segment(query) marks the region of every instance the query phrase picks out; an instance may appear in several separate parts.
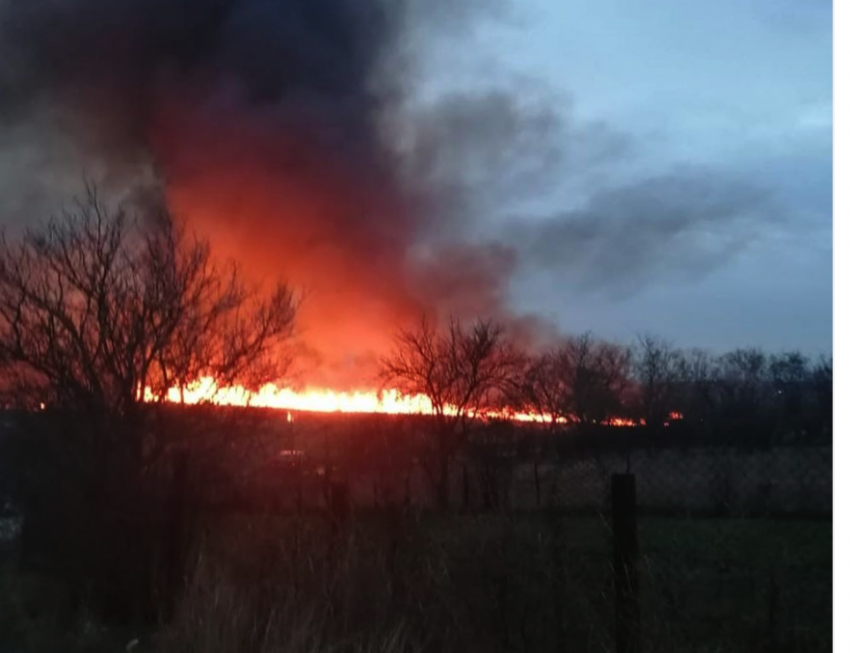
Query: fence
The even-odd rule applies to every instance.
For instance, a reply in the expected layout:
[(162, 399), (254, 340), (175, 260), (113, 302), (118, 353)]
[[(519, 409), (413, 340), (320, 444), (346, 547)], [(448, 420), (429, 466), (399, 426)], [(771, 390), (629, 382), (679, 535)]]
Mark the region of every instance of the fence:
[[(831, 450), (826, 448), (786, 447), (749, 452), (721, 450), (680, 457), (671, 452), (658, 457), (639, 456), (631, 461), (637, 484), (637, 514), (644, 637), (667, 650), (680, 650), (699, 641), (709, 650), (790, 651), (831, 651), (832, 613), (832, 479)], [(664, 468), (679, 471), (660, 474)]]
[[(548, 456), (460, 458), (454, 464), (451, 481), (454, 528), (462, 533), (462, 519), (477, 524), (480, 538), (488, 527), (488, 518), (508, 520), (522, 542), (528, 531), (557, 528), (556, 540), (566, 559), (563, 579), (584, 596), (563, 598), (577, 618), (593, 623), (595, 645), (602, 650), (639, 651), (826, 651), (831, 649), (832, 451), (828, 446), (781, 446), (748, 450), (730, 447), (711, 447), (581, 451), (554, 459)], [(310, 476), (299, 468), (297, 492), (291, 487), (280, 496), (299, 497), (306, 507), (326, 505), (329, 473), (345, 479), (347, 495), (356, 508), (372, 510), (393, 506), (427, 507), (433, 499), (427, 475), (415, 466), (395, 471), (365, 467)], [(533, 579), (539, 570), (526, 566), (521, 573)], [(537, 543), (525, 543), (530, 559), (543, 554), (530, 551)]]
[[(229, 561), (240, 569), (247, 564), (288, 565), (283, 574), (262, 566), (257, 576), (309, 588), (323, 572), (330, 581), (315, 595), (325, 597), (333, 586), (346, 593), (345, 624), (357, 621), (346, 610), (379, 610), (384, 621), (397, 614), (426, 633), (452, 633), (441, 650), (546, 650), (767, 652), (831, 650), (832, 608), (832, 451), (830, 446), (781, 446), (747, 449), (717, 446), (585, 449), (553, 454), (533, 449), (522, 455), (459, 455), (452, 466), (450, 514), (428, 512), (434, 493), (422, 466), (402, 455), (363, 455), (355, 465), (347, 451), (322, 446), (315, 458), (286, 455), (285, 463), (266, 470), (246, 468), (240, 458), (238, 477), (215, 484), (192, 463), (192, 495), (180, 509), (214, 514), (256, 512), (268, 524), (281, 522), (266, 515), (334, 514), (332, 533), (348, 532), (359, 548), (345, 559), (352, 582), (342, 582), (338, 570), (322, 571), (330, 562), (310, 556), (324, 544), (317, 529), (298, 530), (285, 521), (273, 538), (271, 562), (258, 555), (254, 542), (239, 548)], [(227, 524), (226, 535), (254, 537), (257, 531)], [(170, 542), (174, 558), (182, 556), (180, 541)], [(371, 625), (377, 617), (369, 613), (360, 620)], [(172, 524), (164, 532), (179, 532)]]

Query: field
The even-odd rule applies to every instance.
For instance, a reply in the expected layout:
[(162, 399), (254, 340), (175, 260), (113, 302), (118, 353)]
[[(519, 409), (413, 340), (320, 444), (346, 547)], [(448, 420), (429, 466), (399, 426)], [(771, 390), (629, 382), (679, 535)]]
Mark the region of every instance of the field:
[[(747, 447), (704, 443), (671, 428), (667, 438), (648, 447), (643, 434), (629, 429), (608, 429), (579, 442), (573, 433), (551, 438), (541, 428), (494, 424), (490, 436), (493, 442), (508, 441), (507, 451), (486, 441), (461, 454), (452, 466), (450, 486), (451, 504), (458, 509), (479, 509), (497, 502), (502, 509), (523, 510), (542, 508), (597, 512), (608, 509), (610, 474), (629, 471), (637, 476), (640, 509), (653, 513), (731, 515), (832, 516), (832, 447), (827, 443)], [(296, 414), (293, 423), (282, 419), (278, 411), (257, 412), (256, 422), (226, 432), (248, 455), (227, 454), (233, 469), (215, 469), (205, 485), (212, 502), (233, 500), (240, 490), (273, 496), (278, 508), (293, 509), (298, 496), (304, 505), (319, 508), (325, 505), (328, 476), (347, 481), (352, 502), (363, 509), (405, 503), (427, 508), (434, 503), (433, 489), (422, 466), (415, 463), (427, 434), (427, 420), (421, 416), (397, 416)], [(298, 468), (282, 469), (280, 451), (304, 453)], [(251, 446), (243, 444), (250, 436)]]
[[(214, 559), (233, 562), (238, 586), (248, 578), (261, 578), (272, 604), (283, 613), (306, 602), (319, 629), (341, 641), (368, 642), (378, 633), (400, 632), (415, 650), (502, 651), (613, 650), (612, 544), (608, 521), (603, 515), (582, 517), (536, 513), (395, 518), (373, 513), (354, 522), (347, 545), (332, 553), (319, 533), (288, 522), (252, 521), (225, 529), (240, 535), (219, 540)], [(644, 651), (831, 651), (831, 525), (820, 521), (647, 518), (640, 520), (640, 597)], [(264, 562), (247, 563), (238, 551), (257, 551), (257, 537), (273, 552)], [(207, 622), (189, 609), (190, 625)], [(196, 610), (209, 609), (201, 592)]]
[[(427, 477), (411, 456), (410, 443), (415, 443), (418, 419), (297, 419), (294, 424), (274, 415), (235, 432), (228, 421), (217, 430), (203, 423), (202, 433), (217, 444), (210, 457), (193, 459), (191, 505), (192, 550), (172, 618), (107, 625), (87, 609), (85, 595), (72, 597), (48, 576), (19, 566), (19, 539), (5, 542), (0, 575), (0, 651), (119, 651), (135, 640), (133, 651), (235, 653), (354, 651), (614, 651), (615, 619), (610, 493), (611, 474), (630, 471), (636, 478), (638, 550), (637, 579), (642, 650), (665, 652), (831, 651), (832, 609), (832, 451), (829, 446), (777, 446), (766, 448), (688, 446), (518, 447), (507, 457), (498, 449), (470, 450), (453, 464), (449, 513), (435, 512)], [(344, 483), (352, 512), (333, 518), (328, 508), (328, 483)], [(219, 453), (233, 442), (240, 443), (227, 457)]]
[[(141, 638), (140, 650), (234, 652), (244, 650), (359, 650), (510, 651), (613, 650), (613, 605), (610, 526), (605, 515), (577, 516), (543, 512), (443, 516), (365, 511), (355, 515), (343, 533), (336, 535), (326, 518), (311, 513), (301, 517), (219, 517), (203, 522), (204, 537), (193, 554), (193, 571), (174, 623), (153, 631), (112, 631), (62, 621), (26, 603), (21, 587), (5, 588), (3, 650), (49, 650), (61, 642), (65, 650), (102, 650), (117, 637)], [(831, 651), (831, 525), (829, 521), (656, 518), (639, 520), (640, 557), (639, 580), (643, 644), (646, 651)], [(14, 581), (7, 571), (3, 582)]]

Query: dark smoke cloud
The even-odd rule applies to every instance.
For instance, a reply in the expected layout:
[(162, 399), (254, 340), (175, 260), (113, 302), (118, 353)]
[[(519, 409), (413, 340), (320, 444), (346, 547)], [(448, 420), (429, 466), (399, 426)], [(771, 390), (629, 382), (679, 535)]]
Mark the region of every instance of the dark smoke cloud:
[(510, 4), (505, 0), (0, 0), (0, 221), (24, 223), (39, 219), (69, 200), (84, 174), (138, 205), (160, 196), (223, 254), (237, 258), (256, 279), (282, 275), (308, 290), (300, 323), (310, 382), (337, 385), (362, 383), (388, 340), (392, 326), (421, 313), (490, 314), (507, 320), (530, 339), (551, 330), (536, 319), (513, 315), (507, 303), (512, 278), (519, 269), (536, 264), (565, 273), (588, 289), (640, 283), (659, 273), (714, 265), (741, 244), (757, 200), (747, 188), (719, 178), (687, 179), (676, 176), (598, 193), (583, 210), (507, 227), (493, 225), (520, 200), (532, 200), (569, 178), (580, 184), (631, 150), (631, 139), (605, 124), (580, 122), (543, 90), (523, 88), (465, 91), (422, 103), (411, 92), (417, 81), (417, 49), (431, 38), (450, 39), (465, 35), (481, 18), (505, 15)]
[(714, 171), (684, 168), (672, 173), (597, 192), (583, 208), (537, 219), (517, 219), (511, 227), (511, 236), (529, 263), (561, 277), (566, 285), (580, 289), (618, 295), (633, 293), (652, 280), (698, 277), (726, 262), (781, 219), (780, 214), (770, 210), (769, 197), (765, 191), (745, 181), (736, 181)]
[(382, 102), (380, 69), (392, 46), (399, 21), (397, 3), (379, 1), (261, 0), (33, 0), (7, 3), (2, 10), (0, 33), (3, 60), (9, 62), (0, 81), (3, 115), (13, 119), (27, 114), (36, 104), (48, 103), (91, 123), (78, 136), (94, 141), (95, 150), (119, 158), (138, 148), (152, 153), (150, 139), (164, 97), (213, 104), (229, 89), (239, 92), (246, 106), (276, 106), (285, 114), (287, 103), (317, 110), (334, 144), (374, 165), (376, 157), (375, 115)]
[[(256, 279), (282, 274), (308, 290), (302, 321), (305, 351), (326, 368), (350, 367), (341, 376), (356, 376), (371, 352), (384, 346), (390, 326), (423, 310), (436, 313), (477, 309), (507, 316), (504, 299), (514, 262), (511, 252), (468, 244), (436, 243), (421, 247), (446, 221), (449, 192), (426, 183), (407, 183), (403, 153), (390, 127), (401, 112), (412, 72), (409, 36), (421, 40), (429, 28), (460, 34), (475, 16), (499, 10), (500, 2), (400, 2), (396, 0), (35, 0), (0, 4), (0, 139), (15, 143), (15, 158), (0, 158), (0, 180), (17, 198), (0, 200), (5, 221), (32, 222), (69, 199), (67, 189), (86, 173), (121, 197), (150, 199), (162, 191), (172, 209), (209, 238), (220, 252), (237, 258)], [(36, 180), (15, 165), (27, 157), (35, 163)]]
[[(530, 88), (496, 89), (450, 93), (416, 109), (409, 123), (415, 126), (404, 162), (406, 178), (412, 185), (426, 189), (424, 196), (440, 201), (436, 213), (445, 217), (452, 234), (456, 235), (457, 224), (476, 228), (475, 217), (482, 217), (489, 224), (508, 206), (534, 198), (546, 197), (553, 188), (566, 182), (582, 183), (605, 166), (628, 156), (632, 148), (629, 136), (601, 122), (583, 122), (572, 117), (569, 104), (559, 103), (545, 89), (535, 85)], [(475, 237), (481, 237), (481, 230), (475, 230)]]
[(530, 192), (547, 179), (561, 162), (562, 148), (562, 120), (550, 104), (519, 99), (505, 90), (489, 90), (478, 93), (452, 93), (420, 111), (416, 121), (415, 143), (408, 161), (410, 178), (414, 181), (425, 182), (431, 187), (449, 188), (455, 184), (471, 189), (486, 188), (507, 196)]

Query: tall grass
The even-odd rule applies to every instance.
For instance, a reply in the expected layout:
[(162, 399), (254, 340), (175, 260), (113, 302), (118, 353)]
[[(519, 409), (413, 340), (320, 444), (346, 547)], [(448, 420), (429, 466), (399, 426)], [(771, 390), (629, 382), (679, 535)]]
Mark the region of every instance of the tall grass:
[(236, 518), (201, 541), (174, 620), (160, 631), (156, 644), (163, 652), (206, 651), (210, 653), (356, 651), (478, 651), (551, 650), (599, 650), (608, 644), (607, 605), (593, 576), (605, 573), (605, 549), (589, 557), (577, 547), (574, 559), (556, 540), (560, 535), (544, 519), (518, 529), (510, 516), (435, 518), (419, 515), (387, 514), (363, 516), (340, 535), (321, 519), (272, 518)]
[[(532, 512), (442, 515), (399, 511), (359, 512), (345, 526), (331, 523), (327, 514), (204, 517), (172, 615), (149, 630), (105, 629), (84, 609), (69, 613), (61, 588), (6, 566), (0, 579), (0, 651), (120, 651), (137, 638), (131, 652), (194, 653), (354, 653), (564, 651), (612, 651), (614, 600), (611, 584), (611, 537), (604, 517)], [(640, 520), (640, 586), (643, 650), (650, 652), (830, 651), (830, 523), (777, 520), (683, 519), (664, 517)]]

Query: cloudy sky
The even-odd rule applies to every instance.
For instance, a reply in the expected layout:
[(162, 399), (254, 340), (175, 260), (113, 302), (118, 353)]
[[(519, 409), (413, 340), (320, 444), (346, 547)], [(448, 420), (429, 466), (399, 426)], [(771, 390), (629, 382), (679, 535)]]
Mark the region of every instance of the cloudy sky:
[[(505, 217), (510, 241), (532, 249), (511, 286), (515, 305), (551, 316), (571, 331), (589, 330), (623, 340), (647, 329), (669, 337), (682, 345), (723, 349), (744, 344), (832, 352), (832, 6), (824, 0), (720, 0), (709, 2), (602, 0), (534, 0), (503, 11), (477, 27), (473, 37), (433, 48), (424, 94), (437, 96), (447, 89), (491, 88), (506, 83), (534, 115), (538, 101), (557, 113), (555, 124), (540, 140), (557, 144), (558, 155), (546, 184), (527, 197), (487, 208)], [(546, 225), (524, 242), (522, 224)]]
[(173, 209), (260, 275), (283, 274), (314, 290), (303, 324), (323, 346), (338, 345), (354, 370), (365, 358), (347, 356), (353, 346), (374, 359), (387, 338), (367, 338), (424, 309), (535, 319), (568, 333), (591, 331), (623, 342), (650, 331), (684, 346), (719, 350), (752, 345), (820, 354), (832, 351), (832, 6), (826, 0), (431, 0), (404, 4), (389, 0), (37, 0), (19, 3), (0, 1), (0, 221), (22, 226), (54, 211), (78, 191), (83, 172), (123, 191), (161, 182)]

